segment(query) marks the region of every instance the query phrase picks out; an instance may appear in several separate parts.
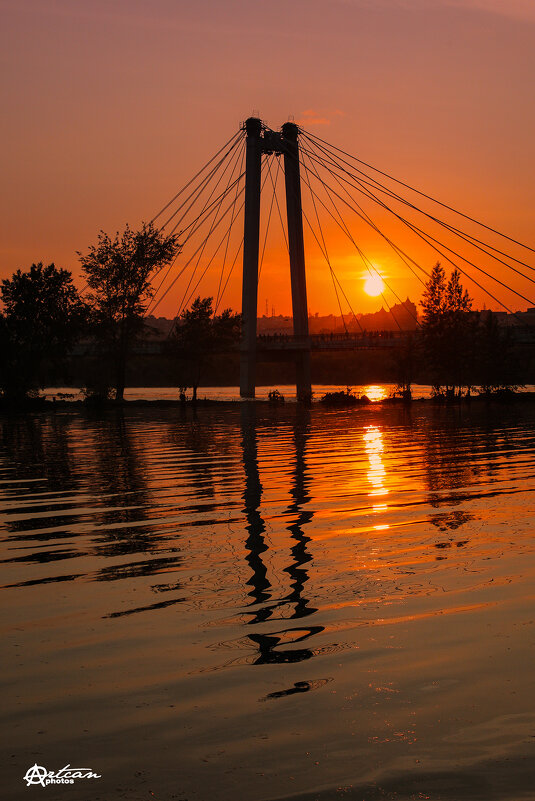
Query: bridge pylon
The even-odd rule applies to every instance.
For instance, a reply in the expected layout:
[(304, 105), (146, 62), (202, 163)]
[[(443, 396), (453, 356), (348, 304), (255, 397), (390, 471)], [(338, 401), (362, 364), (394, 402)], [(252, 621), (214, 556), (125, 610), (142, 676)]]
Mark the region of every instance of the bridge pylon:
[(298, 127), (295, 123), (288, 122), (283, 125), (280, 134), (265, 128), (259, 118), (251, 117), (245, 121), (246, 141), (246, 170), (243, 261), (242, 306), (242, 331), (240, 347), (240, 395), (245, 398), (254, 398), (256, 382), (256, 360), (259, 238), (260, 226), (261, 166), (262, 155), (275, 152), (283, 154), (284, 162), (293, 321), (293, 331), (300, 345), (295, 354), (297, 399), (306, 400), (311, 397), (310, 345), (308, 327), (308, 312), (300, 179)]

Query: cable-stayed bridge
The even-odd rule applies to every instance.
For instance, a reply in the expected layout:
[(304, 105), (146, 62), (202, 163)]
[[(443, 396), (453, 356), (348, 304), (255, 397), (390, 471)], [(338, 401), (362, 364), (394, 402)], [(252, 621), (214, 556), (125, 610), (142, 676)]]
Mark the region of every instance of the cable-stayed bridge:
[[(424, 289), (435, 261), (460, 272), (469, 290), (478, 293), (492, 308), (504, 310), (518, 325), (525, 325), (513, 309), (519, 305), (535, 307), (534, 249), (520, 241), (369, 164), (289, 121), (278, 132), (252, 116), (151, 220), (164, 232), (179, 234), (180, 250), (174, 262), (153, 276), (154, 293), (146, 315), (154, 314), (164, 299), (177, 297), (175, 322), (200, 291), (214, 297), (214, 315), (220, 310), (231, 282), (241, 279), (242, 329), (240, 348), (240, 390), (243, 397), (255, 397), (255, 362), (269, 353), (295, 360), (298, 398), (310, 395), (310, 351), (398, 347), (408, 335), (393, 309), (404, 307), (418, 323), (397, 285), (381, 273), (366, 253), (364, 242), (378, 241), (390, 253), (400, 272)], [(293, 318), (293, 335), (257, 336), (258, 289), (270, 236), (276, 227), (288, 254)], [(334, 230), (343, 237), (370, 278), (380, 281), (382, 301), (398, 330), (392, 335), (377, 336), (363, 331), (349, 292), (342, 279), (328, 234)], [(310, 335), (308, 326), (307, 273), (311, 249), (324, 265), (344, 328), (342, 335)], [(534, 341), (531, 331), (518, 340)], [(281, 280), (280, 275), (267, 277), (273, 284)]]

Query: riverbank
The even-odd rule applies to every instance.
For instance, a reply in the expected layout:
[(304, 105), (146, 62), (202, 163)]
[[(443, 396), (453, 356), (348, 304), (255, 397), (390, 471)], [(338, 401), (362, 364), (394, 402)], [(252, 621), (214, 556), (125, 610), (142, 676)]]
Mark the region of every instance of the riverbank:
[[(0, 412), (12, 414), (33, 411), (87, 410), (95, 412), (122, 409), (146, 408), (167, 409), (236, 408), (247, 403), (258, 404), (263, 406), (284, 407), (286, 403), (293, 405), (298, 403), (295, 397), (289, 397), (281, 393), (273, 402), (266, 393), (262, 393), (253, 400), (242, 399), (235, 391), (235, 397), (222, 396), (210, 397), (201, 393), (195, 402), (190, 397), (183, 401), (177, 397), (127, 397), (122, 400), (85, 398), (75, 394), (76, 390), (72, 393), (47, 391), (43, 396), (13, 400), (0, 397)], [(451, 397), (415, 394), (411, 399), (392, 394), (387, 394), (387, 388), (375, 384), (367, 389), (373, 390), (368, 394), (364, 391), (350, 391), (326, 385), (322, 388), (316, 386), (310, 403), (303, 405), (314, 407), (319, 406), (333, 408), (359, 408), (365, 406), (408, 406), (412, 405), (451, 406), (466, 406), (472, 404), (510, 404), (535, 402), (535, 389), (526, 389), (522, 391), (502, 390), (487, 394), (474, 394), (467, 397)]]

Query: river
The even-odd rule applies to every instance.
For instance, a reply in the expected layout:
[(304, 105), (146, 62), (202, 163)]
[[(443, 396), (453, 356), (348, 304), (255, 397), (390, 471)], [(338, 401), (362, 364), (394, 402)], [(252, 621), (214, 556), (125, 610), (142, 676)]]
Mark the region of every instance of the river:
[(42, 787), (27, 787), (22, 777), (34, 763), (55, 772), (67, 764), (93, 769), (100, 777), (45, 789), (47, 799), (214, 801), (294, 799), (431, 799), (435, 801), (535, 799), (535, 610), (535, 405), (442, 407), (416, 403), (411, 409), (373, 405), (347, 411), (246, 403), (193, 410), (142, 408), (111, 411), (100, 416), (69, 409), (1, 418), (0, 475), (3, 646), (4, 798), (41, 797)]

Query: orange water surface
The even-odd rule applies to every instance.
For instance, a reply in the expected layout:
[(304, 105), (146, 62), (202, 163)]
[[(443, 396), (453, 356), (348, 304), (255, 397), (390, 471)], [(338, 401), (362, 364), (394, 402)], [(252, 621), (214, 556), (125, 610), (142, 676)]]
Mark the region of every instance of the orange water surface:
[[(415, 403), (412, 410), (374, 406), (347, 410), (244, 404), (231, 408), (117, 410), (97, 417), (70, 410), (1, 419), (0, 475), (3, 647), (3, 785), (7, 798), (194, 801), (351, 799), (515, 800), (535, 798), (535, 582), (535, 406), (522, 402), (511, 407), (476, 404), (456, 409)], [(22, 776), (35, 763), (56, 771), (67, 764), (93, 768), (102, 778), (68, 787), (27, 788)]]

